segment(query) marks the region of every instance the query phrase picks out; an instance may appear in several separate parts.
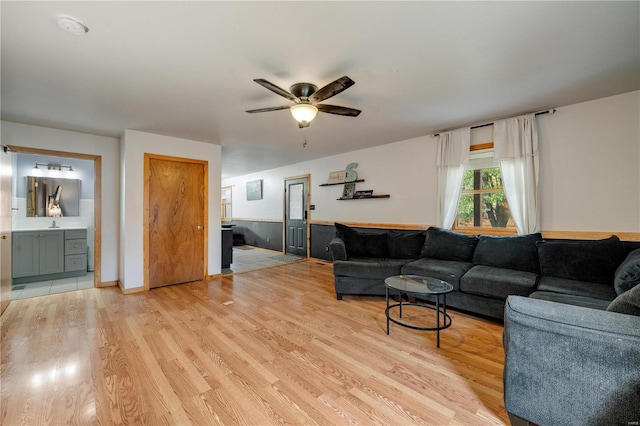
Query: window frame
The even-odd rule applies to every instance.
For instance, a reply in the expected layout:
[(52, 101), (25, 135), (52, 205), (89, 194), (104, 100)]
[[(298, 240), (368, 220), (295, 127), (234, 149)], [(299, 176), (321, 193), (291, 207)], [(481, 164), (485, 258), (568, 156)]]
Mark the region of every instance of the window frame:
[[(458, 223), (458, 214), (456, 209), (456, 217), (451, 229), (461, 233), (470, 234), (474, 234), (504, 236), (517, 235), (517, 230), (515, 226), (502, 228), (479, 226), (460, 226)], [(475, 154), (482, 158), (489, 158), (489, 152), (493, 158), (493, 142), (488, 143), (473, 145), (470, 148), (471, 155)], [(465, 168), (465, 172), (469, 170), (480, 170), (488, 168), (500, 167), (493, 161), (490, 163), (486, 160), (479, 159), (475, 164), (468, 164)], [(504, 193), (504, 188), (500, 189), (485, 189), (461, 190), (460, 196), (469, 194), (478, 195), (493, 193)], [(459, 197), (457, 208), (460, 204), (460, 199)]]
[[(232, 186), (221, 187), (221, 221), (233, 221), (232, 212), (232, 208), (233, 202), (232, 204), (233, 193)], [(229, 197), (229, 203), (225, 202), (225, 196), (224, 198), (225, 191), (228, 191)], [(228, 217), (226, 214), (226, 207), (229, 206), (230, 210), (229, 209), (230, 214)]]

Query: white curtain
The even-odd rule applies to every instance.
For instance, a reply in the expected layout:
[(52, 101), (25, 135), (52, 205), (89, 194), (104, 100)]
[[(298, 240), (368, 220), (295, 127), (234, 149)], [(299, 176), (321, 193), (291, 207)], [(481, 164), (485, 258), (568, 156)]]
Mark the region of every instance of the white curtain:
[(464, 164), (468, 161), (470, 146), (470, 128), (464, 128), (451, 131), (440, 133), (439, 137), (437, 161), (436, 162), (438, 169), (438, 189), (437, 222), (438, 226), (447, 229), (451, 228), (455, 220), (458, 203), (461, 191), (465, 168)]
[(535, 114), (528, 114), (494, 122), (494, 156), (500, 163), (502, 173), (504, 190), (517, 230), (520, 235), (539, 232), (538, 172), (539, 168), (538, 151), (538, 139)]

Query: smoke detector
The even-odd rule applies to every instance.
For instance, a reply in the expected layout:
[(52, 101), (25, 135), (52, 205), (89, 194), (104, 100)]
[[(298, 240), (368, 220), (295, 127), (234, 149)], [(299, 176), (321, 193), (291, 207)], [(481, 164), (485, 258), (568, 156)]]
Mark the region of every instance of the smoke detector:
[(89, 28), (84, 24), (75, 18), (64, 16), (58, 18), (58, 25), (65, 31), (74, 35), (83, 35), (89, 32)]

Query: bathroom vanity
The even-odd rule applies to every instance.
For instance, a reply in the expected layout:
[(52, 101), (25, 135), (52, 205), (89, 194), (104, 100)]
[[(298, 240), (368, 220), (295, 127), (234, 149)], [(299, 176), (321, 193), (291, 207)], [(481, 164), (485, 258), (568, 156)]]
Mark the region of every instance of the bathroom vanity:
[(45, 228), (43, 229), (33, 229), (17, 230), (12, 232), (12, 276), (14, 284), (49, 280), (80, 276), (84, 276), (87, 272), (87, 228), (69, 228), (59, 229)]

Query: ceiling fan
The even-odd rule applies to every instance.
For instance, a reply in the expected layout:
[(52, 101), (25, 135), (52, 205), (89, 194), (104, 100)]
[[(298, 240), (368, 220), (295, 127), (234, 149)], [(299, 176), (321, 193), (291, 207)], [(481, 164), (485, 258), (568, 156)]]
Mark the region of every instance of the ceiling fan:
[(295, 104), (291, 106), (283, 106), (257, 109), (245, 111), (249, 113), (256, 113), (288, 109), (290, 110), (293, 116), (298, 122), (300, 128), (308, 127), (318, 111), (333, 114), (353, 117), (357, 117), (361, 111), (356, 109), (332, 105), (320, 104), (319, 103), (338, 94), (347, 89), (356, 83), (348, 77), (344, 76), (334, 81), (319, 89), (314, 85), (310, 83), (297, 83), (291, 86), (289, 92), (264, 79), (254, 79), (254, 81), (269, 90), (294, 102)]

